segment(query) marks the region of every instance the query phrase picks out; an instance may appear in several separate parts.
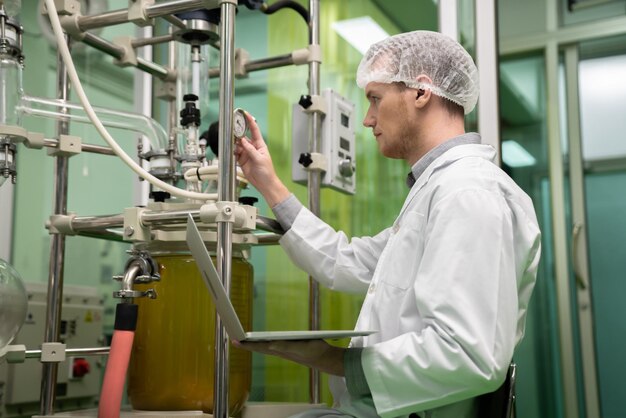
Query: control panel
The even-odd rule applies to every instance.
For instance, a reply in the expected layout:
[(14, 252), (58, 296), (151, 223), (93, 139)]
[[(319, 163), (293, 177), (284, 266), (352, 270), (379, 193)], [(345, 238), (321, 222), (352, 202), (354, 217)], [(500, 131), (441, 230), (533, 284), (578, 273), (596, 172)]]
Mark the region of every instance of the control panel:
[[(322, 173), (321, 182), (322, 187), (329, 187), (344, 193), (354, 194), (356, 189), (356, 157), (354, 123), (354, 104), (331, 89), (325, 89), (321, 96), (325, 114), (322, 118), (320, 146), (320, 151), (325, 169)], [(310, 116), (301, 104), (295, 104), (293, 108), (292, 121), (292, 181), (301, 184), (306, 184), (308, 167), (315, 167), (315, 156), (309, 155), (309, 122)]]
[[(97, 288), (79, 286), (64, 286), (61, 320), (59, 329), (60, 341), (70, 348), (100, 347), (108, 345), (103, 341), (103, 300)], [(103, 368), (107, 357), (90, 356), (90, 357), (68, 356), (64, 362), (59, 363), (56, 391), (57, 398), (55, 407), (56, 411), (94, 408), (97, 404)], [(0, 364), (0, 418), (31, 416), (40, 412), (40, 388), (42, 365), (37, 359), (26, 359), (24, 363), (12, 364)], [(26, 287), (28, 302), (27, 318), (12, 344), (23, 344), (29, 349), (39, 349), (44, 335), (46, 315), (47, 284), (27, 282)]]

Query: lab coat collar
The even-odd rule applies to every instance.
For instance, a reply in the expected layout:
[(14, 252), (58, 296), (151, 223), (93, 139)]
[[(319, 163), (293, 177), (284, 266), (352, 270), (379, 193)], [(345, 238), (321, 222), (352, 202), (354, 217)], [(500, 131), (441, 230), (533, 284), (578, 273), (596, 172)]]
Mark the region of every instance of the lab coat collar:
[[(398, 218), (399, 219), (404, 212), (406, 208), (417, 194), (422, 187), (427, 183), (431, 176), (435, 171), (463, 158), (472, 156), (481, 158), (495, 163), (496, 155), (496, 151), (492, 146), (478, 143), (467, 143), (469, 144), (455, 146), (447, 150), (433, 161), (421, 174), (411, 189)], [(479, 138), (479, 134), (472, 134)]]
[(421, 175), (431, 164), (435, 160), (447, 151), (456, 146), (470, 144), (480, 144), (481, 140), (480, 135), (474, 132), (470, 132), (452, 138), (440, 144), (432, 149), (421, 158), (412, 166), (411, 171), (408, 175), (407, 180), (407, 185), (410, 189), (414, 185), (416, 181)]

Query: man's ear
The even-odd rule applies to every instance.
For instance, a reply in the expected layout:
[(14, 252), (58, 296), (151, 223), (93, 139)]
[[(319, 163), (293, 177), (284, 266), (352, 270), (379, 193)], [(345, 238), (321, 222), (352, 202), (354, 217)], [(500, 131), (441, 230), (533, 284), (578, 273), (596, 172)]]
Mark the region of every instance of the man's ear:
[[(432, 94), (431, 90), (427, 88), (419, 88), (416, 95), (415, 100), (415, 107), (419, 109), (423, 108), (430, 102)], [(432, 80), (426, 75), (422, 74), (417, 77), (416, 81), (427, 84), (432, 84)]]

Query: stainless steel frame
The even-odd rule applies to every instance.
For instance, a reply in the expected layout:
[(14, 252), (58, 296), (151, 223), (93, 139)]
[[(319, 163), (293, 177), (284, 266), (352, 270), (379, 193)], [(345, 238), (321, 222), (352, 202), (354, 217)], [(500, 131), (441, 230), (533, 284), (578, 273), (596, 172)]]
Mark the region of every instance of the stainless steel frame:
[[(219, 102), (219, 162), (218, 197), (219, 201), (235, 201), (236, 176), (233, 146), (234, 72), (234, 57), (235, 53), (234, 42), (234, 25), (236, 9), (236, 2), (223, 1), (220, 5), (221, 14), (220, 27), (220, 79)], [(228, 396), (229, 368), (228, 338), (220, 319), (216, 313), (215, 354), (214, 405), (213, 416), (217, 418), (229, 418)], [(229, 222), (218, 222), (216, 256), (217, 266), (227, 293), (230, 294), (232, 258), (232, 237), (233, 225)]]
[[(312, 276), (309, 276), (309, 328), (317, 331), (320, 327), (320, 294), (319, 285)], [(309, 171), (307, 184), (309, 208), (314, 215), (320, 216), (320, 203), (321, 171)], [(309, 42), (311, 46), (319, 46), (320, 38), (320, 19), (319, 0), (309, 0), (309, 7), (310, 20), (309, 27)], [(310, 124), (309, 153), (319, 153), (321, 149), (320, 139), (321, 135), (321, 115), (314, 111), (310, 117)], [(314, 96), (320, 95), (320, 62), (314, 61), (309, 61), (309, 95)], [(320, 404), (321, 392), (319, 371), (310, 368), (309, 374), (310, 388), (309, 386), (311, 404)]]
[[(59, 335), (63, 289), (64, 260), (65, 252), (65, 236), (61, 234), (52, 234), (51, 239), (49, 273), (47, 297), (47, 306), (44, 342), (55, 342), (59, 341)], [(42, 363), (42, 373), (40, 407), (41, 415), (49, 415), (53, 414), (56, 390), (58, 363)], [(68, 169), (68, 157), (56, 156), (55, 163), (54, 214), (67, 215)], [(67, 101), (69, 97), (70, 87), (68, 76), (62, 57), (58, 53), (57, 60), (57, 98)], [(58, 120), (56, 124), (57, 136), (69, 134), (69, 121)], [(66, 40), (71, 47), (70, 38), (66, 34)]]

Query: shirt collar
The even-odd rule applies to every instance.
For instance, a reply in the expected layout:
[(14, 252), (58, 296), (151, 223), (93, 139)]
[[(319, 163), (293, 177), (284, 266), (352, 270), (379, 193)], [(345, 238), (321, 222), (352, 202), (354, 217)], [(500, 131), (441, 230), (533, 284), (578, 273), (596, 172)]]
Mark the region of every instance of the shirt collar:
[(410, 188), (414, 185), (416, 181), (431, 163), (447, 151), (454, 147), (459, 145), (476, 144), (481, 144), (480, 135), (474, 132), (470, 132), (452, 138), (440, 144), (432, 149), (421, 158), (412, 166), (411, 170), (408, 174), (406, 181), (408, 187)]

